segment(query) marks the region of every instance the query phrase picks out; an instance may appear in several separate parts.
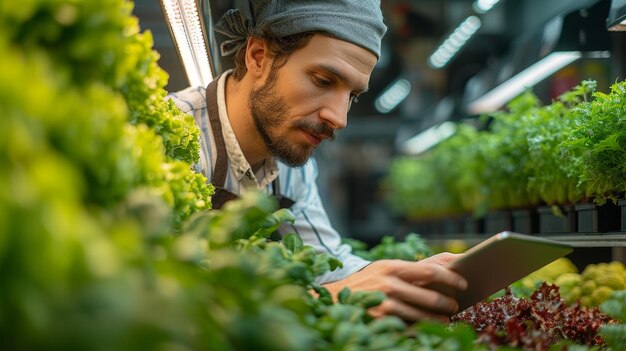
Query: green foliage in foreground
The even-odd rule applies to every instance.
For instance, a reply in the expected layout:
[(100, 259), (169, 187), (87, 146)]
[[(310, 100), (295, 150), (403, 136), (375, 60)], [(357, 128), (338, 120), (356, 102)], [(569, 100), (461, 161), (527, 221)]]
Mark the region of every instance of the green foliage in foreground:
[(600, 308), (603, 312), (608, 314), (622, 322), (621, 324), (605, 325), (600, 328), (600, 332), (606, 340), (608, 346), (615, 351), (622, 349), (626, 343), (626, 318), (626, 290), (613, 292), (609, 299), (602, 304)]
[[(18, 2), (5, 0), (0, 6), (0, 27), (3, 39), (12, 45), (11, 50), (21, 52), (28, 57), (43, 56), (54, 75), (54, 80), (63, 80), (78, 87), (86, 88), (94, 84), (104, 85), (122, 96), (127, 103), (130, 121), (134, 124), (145, 124), (153, 129), (163, 140), (167, 157), (192, 163), (198, 160), (199, 134), (192, 117), (181, 112), (172, 103), (163, 99), (168, 76), (157, 64), (159, 56), (152, 48), (153, 40), (150, 32), (140, 32), (137, 19), (131, 16), (133, 3), (121, 0), (87, 1), (66, 1), (24, 0)], [(5, 64), (3, 68), (11, 68)]]
[[(164, 100), (167, 76), (156, 64), (157, 54), (151, 50), (152, 40), (149, 33), (139, 33), (138, 21), (130, 15), (133, 4), (120, 0), (108, 0), (101, 4), (88, 1), (56, 2), (31, 0), (22, 2), (3, 2), (0, 11), (0, 78), (3, 82), (0, 92), (1, 113), (0, 130), (5, 156), (3, 167), (9, 201), (19, 202), (22, 197), (37, 199), (39, 187), (59, 187), (68, 196), (94, 207), (110, 208), (136, 190), (144, 189), (163, 198), (172, 209), (172, 221), (176, 228), (194, 212), (209, 209), (213, 189), (202, 175), (192, 172), (188, 162), (196, 160), (198, 155), (197, 130), (193, 120)], [(73, 190), (64, 190), (65, 182)]]

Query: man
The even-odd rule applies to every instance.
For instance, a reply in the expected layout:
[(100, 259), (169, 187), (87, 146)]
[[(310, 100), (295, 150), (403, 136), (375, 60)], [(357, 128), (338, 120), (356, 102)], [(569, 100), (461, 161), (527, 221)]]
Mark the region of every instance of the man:
[(353, 290), (381, 290), (389, 296), (384, 303), (370, 310), (373, 316), (396, 315), (408, 321), (427, 319), (446, 320), (459, 309), (454, 298), (425, 286), (444, 286), (443, 291), (464, 290), (467, 284), (463, 277), (445, 268), (443, 264), (454, 258), (453, 254), (441, 254), (419, 262), (384, 260), (371, 263), (351, 254), (349, 246), (341, 244), (340, 236), (332, 227), (321, 202), (316, 185), (317, 165), (310, 156), (322, 141), (334, 139), (335, 131), (346, 127), (348, 110), (360, 94), (366, 92), (371, 73), (379, 57), (381, 39), (385, 32), (379, 1), (371, 0), (320, 0), (258, 1), (246, 0), (241, 9), (228, 11), (217, 25), (217, 31), (229, 38), (221, 45), (222, 55), (235, 54), (235, 69), (221, 75), (207, 87), (190, 88), (170, 96), (182, 110), (194, 116), (201, 131), (201, 161), (196, 167), (218, 188), (213, 205), (218, 208), (225, 202), (251, 189), (272, 193), (280, 199), (281, 206), (290, 208), (296, 217), (295, 225), (284, 225), (280, 230), (281, 234), (297, 232), (306, 243), (343, 261), (343, 268), (319, 277), (318, 281), (336, 295), (345, 285)]

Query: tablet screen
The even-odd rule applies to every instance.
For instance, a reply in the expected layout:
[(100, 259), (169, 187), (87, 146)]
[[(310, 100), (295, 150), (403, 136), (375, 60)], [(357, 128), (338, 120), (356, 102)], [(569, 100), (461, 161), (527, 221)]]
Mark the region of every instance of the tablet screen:
[(459, 292), (456, 297), (459, 304), (459, 312), (482, 300), (557, 259), (573, 251), (570, 245), (543, 238), (505, 231), (497, 234), (471, 248), (460, 258), (449, 263), (448, 267), (465, 277), (469, 283), (466, 291)]

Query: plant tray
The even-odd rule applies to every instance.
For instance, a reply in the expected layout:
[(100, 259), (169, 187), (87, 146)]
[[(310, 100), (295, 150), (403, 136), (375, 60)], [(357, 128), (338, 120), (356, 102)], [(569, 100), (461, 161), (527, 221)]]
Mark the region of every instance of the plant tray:
[(572, 233), (576, 231), (576, 220), (575, 211), (573, 206), (561, 206), (560, 209), (562, 213), (562, 216), (555, 214), (551, 206), (541, 206), (537, 208), (539, 219), (539, 233)]
[(512, 219), (511, 212), (506, 210), (499, 210), (497, 211), (490, 211), (485, 217), (485, 232), (488, 234), (493, 234), (498, 233), (504, 231), (508, 231), (512, 230)]
[(465, 215), (462, 221), (462, 228), (463, 233), (470, 234), (479, 234), (484, 233), (484, 218), (477, 218), (472, 215)]
[(536, 209), (516, 209), (511, 212), (512, 220), (513, 231), (515, 232), (527, 234), (533, 234), (539, 232), (538, 223), (538, 214)]
[(443, 219), (443, 220), (441, 224), (442, 233), (445, 234), (458, 234), (463, 233), (463, 223), (461, 218), (459, 217), (450, 217)]
[(599, 206), (591, 203), (587, 204), (579, 204), (575, 206), (575, 208), (577, 215), (577, 231), (583, 233), (596, 233), (616, 231), (620, 230), (620, 207), (608, 201), (605, 205)]

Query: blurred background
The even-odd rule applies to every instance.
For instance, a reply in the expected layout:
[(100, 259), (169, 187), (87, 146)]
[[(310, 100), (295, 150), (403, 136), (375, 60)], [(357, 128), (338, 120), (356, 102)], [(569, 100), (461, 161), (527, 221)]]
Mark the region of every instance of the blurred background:
[[(381, 182), (395, 156), (421, 153), (428, 143), (423, 141), (416, 148), (412, 138), (447, 121), (474, 120), (483, 113), (492, 112), (502, 107), (508, 100), (477, 103), (485, 94), (517, 74), (557, 51), (583, 53), (531, 83), (527, 83), (545, 104), (585, 79), (596, 79), (599, 91), (607, 91), (611, 83), (624, 79), (626, 33), (606, 30), (611, 0), (493, 0), (489, 1), (459, 0), (382, 0), (382, 7), (388, 30), (383, 42), (382, 55), (372, 75), (369, 90), (350, 111), (348, 128), (341, 133), (335, 142), (324, 144), (315, 155), (320, 167), (319, 187), (328, 212), (336, 228), (345, 236), (371, 243), (379, 240), (381, 236), (403, 234), (402, 220), (393, 214), (385, 203)], [(161, 55), (160, 64), (170, 75), (168, 90), (175, 91), (187, 87), (188, 83), (157, 0), (135, 0), (135, 11), (142, 28), (153, 31), (156, 49)], [(211, 14), (205, 13), (205, 22), (216, 21), (225, 11), (238, 5), (239, 1), (215, 0), (208, 3)], [(231, 63), (218, 58), (217, 66), (220, 71), (229, 67)]]

